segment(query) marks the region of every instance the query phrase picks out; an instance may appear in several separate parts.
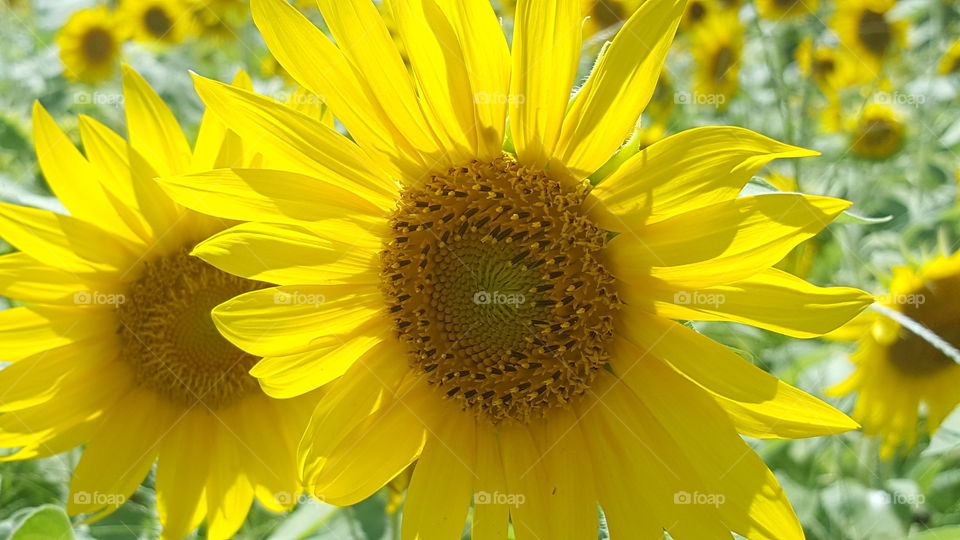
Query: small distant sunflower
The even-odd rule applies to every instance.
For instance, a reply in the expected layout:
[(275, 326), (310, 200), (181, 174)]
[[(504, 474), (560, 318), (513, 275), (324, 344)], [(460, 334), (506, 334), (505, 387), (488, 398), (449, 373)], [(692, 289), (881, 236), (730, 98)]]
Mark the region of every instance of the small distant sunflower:
[(688, 0), (680, 24), (680, 28), (686, 31), (692, 31), (704, 21), (717, 7), (713, 0)]
[(582, 12), (585, 17), (589, 17), (584, 27), (584, 36), (589, 37), (602, 30), (618, 26), (628, 19), (644, 0), (580, 0)]
[(795, 55), (801, 74), (813, 80), (825, 95), (834, 95), (838, 91), (865, 80), (865, 73), (858, 69), (858, 63), (853, 60), (849, 54), (842, 50), (823, 46), (814, 47), (809, 38), (801, 42), (795, 51)]
[(773, 21), (777, 21), (795, 19), (807, 16), (816, 13), (818, 6), (818, 0), (755, 0), (758, 13), (761, 18)]
[(895, 154), (901, 147), (903, 142), (905, 127), (898, 113), (892, 108), (886, 105), (871, 103), (864, 107), (858, 117), (851, 121), (852, 126), (851, 133), (852, 148), (855, 154), (865, 158), (876, 159), (885, 159)]
[(960, 39), (957, 39), (945, 53), (938, 64), (938, 72), (942, 75), (955, 74), (960, 73)]
[(110, 78), (116, 69), (123, 39), (115, 15), (103, 6), (78, 11), (73, 13), (58, 33), (56, 39), (60, 52), (60, 56), (65, 68), (64, 74), (68, 79), (92, 83)]
[(236, 38), (238, 28), (247, 16), (247, 2), (243, 0), (190, 0), (190, 8), (192, 12), (192, 22), (195, 32), (202, 37), (223, 41), (228, 41)]
[[(828, 391), (833, 395), (858, 394), (852, 415), (863, 424), (865, 433), (882, 438), (881, 456), (890, 458), (898, 448), (908, 450), (916, 444), (920, 424), (918, 420), (921, 407), (926, 407), (926, 433), (933, 435), (944, 419), (960, 404), (960, 365), (923, 339), (889, 318), (869, 310), (829, 336), (835, 339), (857, 341), (859, 346), (850, 358), (856, 367), (849, 378)], [(938, 256), (917, 271), (907, 267), (895, 267), (889, 295), (878, 297), (878, 302), (915, 320), (955, 347), (960, 349), (960, 252), (949, 256)]]
[[(519, 0), (511, 49), (491, 5), (484, 0), (435, 3), (404, 2), (396, 20), (412, 61), (408, 72), (375, 5), (367, 0), (323, 0), (318, 3), (333, 40), (284, 0), (253, 0), (251, 10), (269, 48), (299, 82), (328, 101), (350, 138), (289, 111), (269, 98), (197, 77), (199, 95), (244, 140), (258, 140), (266, 158), (284, 163), (288, 170), (224, 169), (160, 180), (172, 197), (199, 211), (252, 223), (229, 229), (196, 247), (198, 257), (235, 275), (279, 285), (239, 296), (214, 309), (214, 319), (228, 340), (264, 358), (252, 370), (265, 390), (279, 397), (328, 388), (302, 440), (299, 465), (310, 494), (344, 506), (366, 499), (415, 462), (403, 511), (402, 538), (460, 539), (473, 500), (473, 539), (506, 538), (510, 522), (518, 540), (598, 537), (598, 504), (613, 538), (726, 537), (731, 530), (754, 539), (800, 539), (804, 533), (775, 477), (739, 435), (791, 438), (842, 432), (857, 426), (830, 406), (778, 380), (723, 346), (673, 319), (740, 321), (794, 336), (813, 337), (842, 325), (872, 300), (859, 289), (817, 287), (771, 267), (797, 244), (813, 236), (850, 204), (833, 198), (788, 194), (737, 197), (750, 177), (770, 160), (815, 154), (736, 127), (703, 127), (668, 136), (629, 158), (594, 187), (586, 179), (618, 152), (650, 99), (682, 13), (684, 0), (647, 0), (620, 30), (570, 103), (583, 38), (579, 1)], [(326, 298), (320, 306), (276, 303), (277, 294)], [(722, 495), (722, 504), (678, 504), (694, 493)]]
[(182, 42), (191, 31), (193, 23), (192, 15), (193, 11), (186, 0), (122, 0), (120, 9), (132, 31), (133, 39), (147, 43), (175, 44)]
[(655, 89), (650, 101), (644, 112), (645, 117), (647, 117), (655, 124), (666, 126), (668, 123), (677, 103), (677, 94), (671, 78), (665, 69), (659, 75)]
[(837, 4), (837, 8), (832, 21), (832, 25), (845, 47), (849, 49), (854, 59), (872, 71), (871, 75), (875, 76), (880, 69), (884, 60), (898, 48), (905, 46), (906, 32), (906, 22), (892, 20), (889, 12), (895, 6), (895, 0), (846, 0)]
[(735, 12), (724, 11), (711, 14), (697, 29), (694, 34), (693, 54), (697, 65), (694, 82), (695, 102), (715, 106), (721, 109), (725, 108), (739, 87), (739, 70), (743, 47), (743, 26), (739, 21)]
[(170, 111), (139, 75), (125, 69), (123, 79), (129, 143), (90, 117), (80, 117), (80, 133), (87, 156), (80, 153), (38, 102), (34, 108), (34, 130), (38, 159), (48, 183), (71, 215), (0, 203), (0, 236), (21, 251), (0, 257), (0, 294), (26, 304), (0, 312), (0, 363), (13, 363), (0, 370), (0, 447), (19, 450), (0, 458), (4, 461), (45, 457), (85, 445), (73, 474), (67, 504), (68, 513), (103, 518), (125, 503), (157, 461), (156, 484), (158, 510), (165, 538), (183, 538), (206, 517), (208, 538), (230, 539), (242, 524), (254, 497), (271, 510), (280, 511), (294, 505), (299, 493), (295, 464), (295, 447), (316, 400), (313, 394), (281, 401), (268, 398), (248, 371), (258, 359), (241, 351), (219, 335), (208, 312), (213, 306), (239, 293), (261, 289), (265, 283), (234, 277), (189, 255), (197, 242), (236, 222), (226, 222), (185, 209), (168, 198), (153, 178), (224, 166), (257, 164), (262, 161), (212, 115), (205, 115), (192, 151)]

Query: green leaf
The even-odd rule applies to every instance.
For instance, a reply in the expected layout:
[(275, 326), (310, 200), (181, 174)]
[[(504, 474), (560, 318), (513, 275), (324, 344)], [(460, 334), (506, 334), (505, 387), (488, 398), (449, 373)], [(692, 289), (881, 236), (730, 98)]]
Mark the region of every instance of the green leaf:
[(956, 451), (960, 450), (960, 408), (957, 408), (944, 420), (932, 438), (928, 447), (923, 451), (922, 455), (927, 456), (939, 455), (952, 451)]
[(61, 508), (54, 506), (41, 506), (21, 523), (11, 536), (9, 540), (69, 540), (75, 538), (69, 518)]
[(916, 535), (909, 537), (913, 540), (960, 540), (960, 525), (955, 525), (949, 526), (928, 529)]

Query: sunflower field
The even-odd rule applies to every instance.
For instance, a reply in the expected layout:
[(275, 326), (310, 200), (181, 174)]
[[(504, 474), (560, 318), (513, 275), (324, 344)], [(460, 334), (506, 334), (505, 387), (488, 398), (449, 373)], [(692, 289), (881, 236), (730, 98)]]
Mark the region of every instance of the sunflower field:
[(571, 540), (672, 538), (960, 540), (960, 1), (944, 0), (0, 0), (0, 539), (128, 539)]

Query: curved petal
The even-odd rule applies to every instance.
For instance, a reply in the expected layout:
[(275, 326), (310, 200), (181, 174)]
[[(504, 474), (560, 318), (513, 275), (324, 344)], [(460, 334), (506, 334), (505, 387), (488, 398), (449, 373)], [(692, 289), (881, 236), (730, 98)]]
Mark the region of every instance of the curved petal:
[(512, 45), (512, 78), (508, 100), (511, 130), (519, 161), (525, 166), (537, 169), (543, 168), (555, 154), (555, 149), (579, 62), (582, 29), (579, 0), (519, 0), (516, 7)]
[[(341, 120), (351, 135), (366, 149), (370, 149), (389, 158), (390, 172), (394, 174), (402, 170), (414, 175), (422, 172), (424, 164), (402, 134), (397, 134), (388, 116), (348, 60), (327, 36), (294, 7), (284, 0), (252, 0), (250, 4), (253, 18), (271, 52), (282, 66), (299, 82), (316, 94), (323, 96), (337, 118)], [(222, 117), (232, 127), (229, 116)]]
[(244, 223), (218, 233), (195, 247), (192, 253), (208, 263), (229, 273), (253, 280), (285, 285), (326, 283), (333, 284), (353, 283), (376, 286), (380, 281), (379, 275), (380, 269), (378, 253), (382, 246), (380, 239), (352, 223), (338, 220), (329, 220), (317, 224), (311, 230), (288, 224)]
[[(160, 445), (155, 484), (157, 509), (164, 536), (171, 538), (183, 538), (199, 526), (206, 513), (204, 494), (206, 480), (211, 461), (212, 439), (210, 427), (214, 421), (207, 410), (200, 408), (189, 411), (163, 439)], [(203, 447), (205, 451), (191, 451)]]
[(351, 191), (385, 209), (394, 207), (397, 190), (397, 186), (372, 165), (370, 157), (357, 145), (317, 120), (306, 116), (289, 107), (257, 94), (195, 75), (195, 87), (202, 100), (213, 111), (234, 131), (244, 138), (258, 143), (251, 149), (262, 152), (270, 159), (284, 158), (284, 169), (312, 176)]
[(94, 291), (105, 294), (113, 294), (121, 292), (119, 285), (87, 278), (82, 279), (77, 275), (42, 263), (22, 252), (16, 252), (0, 256), (0, 295), (21, 301), (51, 304), (77, 305), (85, 293), (90, 296)]
[(232, 539), (243, 523), (248, 513), (254, 497), (254, 491), (247, 473), (247, 466), (242, 459), (240, 447), (242, 443), (236, 433), (221, 419), (211, 416), (212, 423), (208, 427), (212, 436), (212, 447), (208, 450), (216, 459), (211, 460), (205, 487), (206, 493), (208, 538), (218, 540)]
[(137, 258), (138, 250), (131, 244), (96, 225), (72, 217), (43, 210), (0, 202), (0, 237), (38, 261), (71, 273), (88, 274), (101, 272), (111, 274), (124, 273)]
[(654, 298), (654, 306), (658, 314), (666, 318), (688, 320), (726, 320), (750, 325), (799, 338), (817, 337), (832, 331), (849, 321), (873, 302), (873, 297), (864, 291), (846, 287), (818, 287), (780, 270), (770, 268), (741, 281), (721, 286), (709, 287), (692, 291), (669, 287), (644, 289), (644, 295)]
[(579, 178), (586, 178), (609, 159), (628, 137), (653, 94), (659, 74), (662, 68), (686, 4), (685, 0), (648, 0), (640, 6), (617, 33), (612, 42), (599, 59), (585, 84), (578, 91), (564, 119), (555, 156)]
[(623, 234), (613, 239), (609, 246), (614, 274), (621, 279), (642, 281), (652, 276), (678, 287), (707, 287), (743, 280), (778, 262), (798, 244), (814, 236), (852, 203), (840, 199), (794, 194), (772, 194), (739, 198), (698, 209), (644, 227), (631, 234)]
[(472, 520), (472, 538), (488, 538), (492, 540), (507, 540), (510, 508), (507, 504), (478, 504), (486, 494), (501, 493), (509, 493), (504, 475), (505, 470), (501, 456), (500, 443), (496, 431), (492, 426), (477, 425), (477, 452), (476, 456), (477, 464), (476, 492)]
[(714, 496), (715, 501), (723, 501), (715, 507), (723, 523), (731, 530), (747, 538), (773, 540), (801, 540), (804, 536), (800, 523), (777, 479), (756, 454), (737, 434), (726, 415), (705, 393), (659, 362), (646, 363), (644, 377), (635, 377), (631, 386), (634, 394), (644, 403), (675, 440), (678, 448), (695, 469), (705, 486), (701, 493)]
[(277, 170), (255, 169), (219, 169), (211, 171), (183, 176), (167, 177), (161, 180), (161, 185), (172, 198), (187, 207), (202, 213), (232, 220), (298, 223), (345, 217), (363, 219), (383, 215), (382, 211), (368, 200), (340, 186), (297, 173)]
[(0, 361), (11, 362), (58, 347), (90, 339), (105, 340), (112, 343), (117, 330), (111, 310), (98, 310), (75, 307), (36, 305), (16, 307), (0, 311), (0, 329), (3, 333), (3, 338), (0, 342)]
[(504, 130), (507, 111), (507, 94), (509, 87), (511, 65), (509, 51), (503, 30), (490, 2), (486, 0), (439, 0), (439, 4), (446, 13), (459, 39), (467, 74), (469, 76), (476, 113), (476, 128), (479, 132), (479, 158), (493, 158), (501, 155), (504, 137)]
[(217, 306), (212, 312), (213, 320), (222, 334), (241, 349), (258, 356), (288, 355), (311, 349), (320, 338), (344, 339), (366, 322), (376, 317), (382, 317), (383, 301), (379, 289), (375, 287), (359, 287), (355, 285), (303, 285), (263, 289), (243, 294)]
[(594, 218), (607, 230), (622, 231), (635, 230), (645, 225), (713, 204), (734, 198), (754, 174), (773, 159), (812, 156), (819, 155), (815, 152), (784, 144), (744, 128), (724, 126), (720, 127), (711, 126), (686, 130), (654, 143), (629, 159), (594, 188), (592, 193), (612, 216), (607, 216), (602, 212), (595, 212)]
[(633, 309), (626, 309), (623, 320), (624, 334), (634, 347), (619, 342), (615, 370), (619, 376), (636, 390), (639, 379), (650, 376), (646, 373), (650, 362), (644, 358), (648, 353), (661, 360), (708, 392), (727, 411), (740, 433), (759, 438), (797, 438), (840, 433), (859, 427), (854, 421), (833, 407), (756, 367), (726, 347), (680, 324)]
[(191, 158), (191, 150), (181, 128), (171, 111), (144, 79), (129, 66), (124, 65), (122, 75), (128, 135), (131, 147), (149, 162), (153, 169), (163, 176), (182, 174), (188, 171)]

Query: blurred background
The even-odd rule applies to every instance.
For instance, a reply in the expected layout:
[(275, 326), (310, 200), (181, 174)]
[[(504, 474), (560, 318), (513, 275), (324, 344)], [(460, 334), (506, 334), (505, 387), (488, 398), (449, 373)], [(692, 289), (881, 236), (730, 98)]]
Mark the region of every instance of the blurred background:
[[(939, 255), (952, 255), (960, 246), (960, 211), (956, 201), (960, 158), (960, 2), (941, 0), (690, 0), (676, 41), (647, 112), (618, 160), (666, 136), (694, 126), (724, 124), (743, 126), (788, 143), (818, 150), (823, 156), (772, 163), (747, 188), (748, 192), (797, 191), (845, 198), (855, 203), (851, 210), (819, 236), (791, 253), (779, 266), (818, 285), (851, 285), (882, 296), (890, 290), (895, 266), (919, 269)], [(226, 81), (243, 69), (252, 76), (256, 90), (282, 101), (296, 88), (270, 55), (251, 20), (246, 0), (0, 0), (0, 200), (62, 211), (40, 175), (31, 141), (30, 108), (38, 98), (77, 143), (77, 114), (87, 114), (124, 134), (119, 65), (126, 62), (139, 71), (170, 105), (191, 138), (195, 134), (203, 107), (192, 88), (189, 71)], [(810, 539), (889, 538), (960, 539), (960, 414), (955, 410), (931, 436), (921, 404), (916, 443), (881, 453), (881, 441), (860, 432), (800, 441), (749, 440), (782, 482)], [(0, 538), (155, 538), (158, 532), (151, 477), (122, 509), (99, 523), (71, 524), (62, 512), (75, 452), (43, 460), (0, 463)], [(785, 380), (851, 413), (858, 394), (825, 397), (825, 391), (850, 376), (855, 342), (822, 339), (798, 340), (735, 324), (697, 324), (698, 328)], [(254, 508), (239, 538), (390, 539), (403, 482), (354, 507), (338, 508), (305, 499), (287, 516)], [(582, 0), (585, 16), (582, 73), (585, 77), (603, 45), (643, 0)], [(960, 303), (949, 301), (945, 326), (955, 347), (960, 343)], [(509, 37), (512, 25), (512, 2), (494, 2)], [(322, 19), (310, 0), (299, 0), (297, 5), (322, 28)], [(888, 389), (891, 399), (906, 391), (893, 379)], [(0, 240), (0, 254), (12, 249)]]

